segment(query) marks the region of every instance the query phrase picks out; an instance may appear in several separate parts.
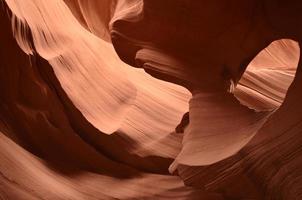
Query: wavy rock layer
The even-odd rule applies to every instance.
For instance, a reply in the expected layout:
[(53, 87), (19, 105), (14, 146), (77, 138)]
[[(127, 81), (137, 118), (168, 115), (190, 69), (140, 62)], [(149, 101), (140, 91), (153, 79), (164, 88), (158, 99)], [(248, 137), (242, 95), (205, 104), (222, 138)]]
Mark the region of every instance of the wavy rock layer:
[[(299, 29), (302, 17), (298, 11), (302, 6), (300, 2), (265, 1), (261, 3), (254, 1), (210, 1), (106, 0), (102, 1), (94, 0), (30, 0), (26, 1), (4, 0), (1, 10), (0, 54), (1, 58), (0, 75), (0, 199), (258, 199), (302, 199), (301, 146), (301, 79), (298, 42), (302, 35)], [(289, 38), (294, 40), (278, 40), (283, 38)]]

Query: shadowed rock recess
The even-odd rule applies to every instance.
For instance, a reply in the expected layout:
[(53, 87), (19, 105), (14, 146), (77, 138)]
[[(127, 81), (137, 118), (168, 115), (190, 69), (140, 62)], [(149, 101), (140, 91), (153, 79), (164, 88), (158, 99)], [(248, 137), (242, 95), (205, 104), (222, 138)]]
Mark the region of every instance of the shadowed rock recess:
[(301, 200), (302, 195), (302, 62), (299, 58), (302, 38), (302, 0), (67, 0), (0, 0), (0, 200), (29, 200), (33, 199), (62, 200), (148, 199), (213, 200)]

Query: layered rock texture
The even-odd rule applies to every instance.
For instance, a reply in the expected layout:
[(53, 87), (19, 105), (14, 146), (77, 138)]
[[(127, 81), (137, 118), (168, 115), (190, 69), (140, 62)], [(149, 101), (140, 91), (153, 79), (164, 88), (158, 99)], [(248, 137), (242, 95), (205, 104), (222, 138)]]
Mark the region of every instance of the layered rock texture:
[(0, 0), (0, 199), (9, 200), (53, 199), (90, 200), (117, 199), (184, 199), (217, 200), (252, 199), (297, 200), (302, 199), (302, 65), (299, 46), (302, 40), (302, 4), (300, 0), (151, 0)]

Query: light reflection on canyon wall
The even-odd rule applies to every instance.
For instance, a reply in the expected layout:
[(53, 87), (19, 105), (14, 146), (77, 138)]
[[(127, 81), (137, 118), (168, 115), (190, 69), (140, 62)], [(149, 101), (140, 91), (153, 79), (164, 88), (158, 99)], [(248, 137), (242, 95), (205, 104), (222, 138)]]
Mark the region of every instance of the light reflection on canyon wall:
[(300, 11), (302, 4), (298, 1), (281, 1), (204, 0), (200, 1), (148, 0), (1, 0), (0, 39), (0, 199), (16, 200), (23, 199), (192, 199), (282, 199), (289, 200), (302, 198), (302, 154), (301, 150), (302, 106), (300, 49), (302, 17)]

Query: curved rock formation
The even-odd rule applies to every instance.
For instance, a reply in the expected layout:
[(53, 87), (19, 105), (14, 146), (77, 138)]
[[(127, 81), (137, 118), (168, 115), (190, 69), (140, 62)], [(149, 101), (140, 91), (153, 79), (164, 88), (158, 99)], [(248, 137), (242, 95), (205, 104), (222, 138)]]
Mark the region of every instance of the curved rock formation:
[(0, 199), (208, 199), (302, 199), (302, 160), (300, 128), (302, 119), (301, 94), (301, 66), (299, 45), (302, 38), (301, 26), (302, 18), (300, 12), (302, 5), (298, 0), (289, 1), (275, 0), (256, 1), (226, 0), (215, 1), (171, 0), (50, 0), (2, 0), (1, 14), (0, 49), (1, 63), (0, 70)]

